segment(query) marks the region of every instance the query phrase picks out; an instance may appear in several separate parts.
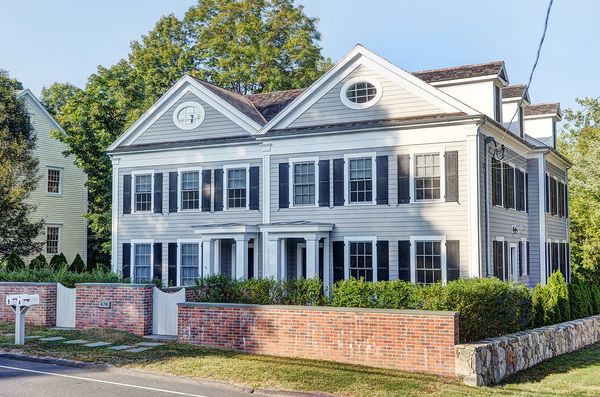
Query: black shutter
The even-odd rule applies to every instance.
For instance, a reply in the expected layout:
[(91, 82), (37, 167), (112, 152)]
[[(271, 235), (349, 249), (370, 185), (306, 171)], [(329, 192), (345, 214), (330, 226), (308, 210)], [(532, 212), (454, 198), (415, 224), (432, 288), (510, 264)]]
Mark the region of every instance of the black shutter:
[(523, 249), (523, 245), (522, 241), (519, 241), (518, 244), (518, 268), (519, 276), (523, 276), (524, 275), (523, 266), (523, 257), (522, 253)]
[(457, 280), (460, 276), (460, 244), (459, 240), (446, 240), (447, 270), (447, 281)]
[(398, 241), (398, 261), (399, 279), (410, 282), (411, 281), (410, 260), (410, 243), (409, 239), (404, 241)]
[(530, 243), (528, 240), (526, 243), (526, 263), (524, 267), (524, 270), (526, 274), (529, 274), (530, 264)]
[(178, 172), (170, 172), (169, 175), (169, 213), (177, 212), (178, 210), (177, 196), (178, 196), (177, 192), (178, 186)]
[(123, 178), (123, 214), (130, 214), (131, 212), (131, 190), (132, 176), (130, 175), (124, 175)]
[(408, 154), (398, 155), (397, 157), (398, 175), (397, 179), (398, 187), (398, 204), (409, 203), (410, 201), (410, 158)]
[(259, 166), (253, 166), (249, 168), (250, 195), (249, 200), (249, 210), (259, 210)]
[(168, 286), (176, 286), (177, 270), (177, 243), (168, 243)]
[(377, 280), (382, 281), (389, 280), (389, 241), (377, 241)]
[(570, 264), (570, 243), (566, 243), (566, 255), (567, 271), (568, 275), (567, 282), (570, 283), (571, 281), (571, 275), (570, 271), (571, 267)]
[(318, 203), (320, 207), (330, 207), (330, 160), (319, 160), (319, 201)]
[(377, 193), (376, 204), (388, 204), (388, 156), (377, 156), (376, 159), (377, 189)]
[(503, 263), (504, 269), (504, 276), (503, 280), (508, 280), (509, 266), (509, 243), (505, 241), (504, 243), (503, 241), (504, 251), (503, 257), (504, 261)]
[(153, 267), (153, 278), (158, 278), (156, 279), (162, 280), (162, 243), (156, 243), (156, 241), (153, 245), (154, 256)]
[(211, 198), (212, 176), (212, 170), (202, 170), (202, 197), (201, 210), (205, 212), (210, 212), (211, 208)]
[(333, 186), (334, 190), (333, 205), (336, 206), (343, 206), (345, 202), (344, 195), (344, 159), (333, 159)]
[(545, 176), (545, 212), (548, 213), (549, 213), (549, 177), (547, 173)]
[(223, 211), (223, 169), (215, 169), (214, 172), (214, 211)]
[(162, 213), (163, 209), (162, 201), (163, 191), (162, 186), (163, 188), (163, 173), (155, 173), (154, 176), (154, 213)]
[(526, 199), (525, 206), (525, 211), (528, 212), (529, 212), (529, 190), (528, 173), (525, 173), (525, 201)]
[(446, 193), (445, 202), (458, 202), (459, 189), (458, 170), (458, 151), (449, 151), (445, 153), (445, 165)]
[(503, 203), (504, 208), (509, 208), (510, 204), (508, 200), (509, 194), (509, 187), (508, 168), (508, 164), (504, 163), (502, 163), (503, 175)]
[(279, 208), (289, 208), (289, 163), (279, 163)]
[(129, 243), (124, 243), (122, 247), (122, 274), (123, 278), (130, 278), (131, 276), (131, 244)]
[(332, 241), (333, 261), (333, 283), (344, 279), (344, 241)]
[(497, 271), (498, 263), (498, 242), (496, 241), (492, 241), (492, 252), (493, 250), (492, 257), (493, 261), (492, 276), (498, 277)]
[(493, 205), (502, 206), (503, 204), (503, 198), (502, 191), (503, 193), (502, 178), (502, 163), (496, 159), (492, 157), (491, 163), (492, 171), (491, 169), (492, 179), (492, 201)]
[(568, 186), (569, 185), (565, 184), (564, 195), (564, 204), (565, 208), (564, 213), (567, 218), (569, 217), (569, 203)]

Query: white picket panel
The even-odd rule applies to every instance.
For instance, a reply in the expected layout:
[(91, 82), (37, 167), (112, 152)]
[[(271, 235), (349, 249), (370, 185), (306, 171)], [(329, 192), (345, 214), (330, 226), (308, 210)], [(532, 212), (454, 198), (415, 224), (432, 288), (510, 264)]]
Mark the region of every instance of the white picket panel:
[(185, 301), (185, 290), (181, 289), (176, 292), (164, 292), (154, 286), (153, 295), (153, 334), (158, 335), (168, 335), (177, 336), (177, 304)]
[(75, 327), (75, 288), (69, 288), (65, 287), (61, 284), (57, 284), (56, 316), (56, 327), (73, 328)]

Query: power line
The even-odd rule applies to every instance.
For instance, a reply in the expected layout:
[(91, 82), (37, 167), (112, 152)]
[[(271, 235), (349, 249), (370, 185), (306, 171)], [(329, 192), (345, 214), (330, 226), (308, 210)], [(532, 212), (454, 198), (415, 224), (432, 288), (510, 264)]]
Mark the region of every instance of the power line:
[[(517, 108), (510, 121), (508, 127), (506, 127), (500, 143), (501, 145), (506, 135), (509, 131), (513, 123), (515, 118), (520, 110), (525, 97), (528, 92), (531, 83), (540, 58), (541, 50), (544, 43), (549, 23), (549, 18), (550, 14), (553, 4), (554, 0), (550, 0), (547, 9), (544, 23), (544, 27), (542, 35), (540, 40), (538, 46), (534, 63), (530, 72), (528, 81), (522, 96), (518, 104)], [(524, 128), (521, 125), (520, 128)]]

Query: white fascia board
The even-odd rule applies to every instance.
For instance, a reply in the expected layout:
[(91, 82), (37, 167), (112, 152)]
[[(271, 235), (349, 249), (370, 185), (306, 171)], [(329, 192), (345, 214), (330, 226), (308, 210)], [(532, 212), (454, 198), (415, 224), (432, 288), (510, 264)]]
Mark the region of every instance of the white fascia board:
[(20, 99), (24, 97), (28, 97), (36, 110), (56, 129), (64, 133), (63, 129), (54, 118), (46, 109), (43, 105), (38, 99), (29, 89), (21, 90), (16, 97)]
[(400, 79), (429, 94), (437, 105), (445, 109), (451, 108), (457, 111), (461, 111), (469, 115), (480, 114), (479, 112), (453, 97), (439, 90), (404, 70), (391, 63), (360, 45), (357, 45), (332, 68), (317, 80), (307, 89), (295, 99), (282, 111), (262, 128), (258, 133), (260, 135), (264, 134), (277, 125), (287, 126), (298, 116), (296, 111), (300, 105), (304, 109), (309, 107), (319, 99), (360, 64), (368, 64), (393, 81)]
[[(174, 85), (156, 102), (124, 133), (107, 149), (111, 152), (127, 139), (133, 135), (135, 140), (152, 125), (154, 121), (162, 116), (180, 98), (188, 92), (191, 92), (227, 117), (232, 121), (251, 134), (255, 134), (261, 127), (261, 126), (246, 116), (224, 100), (203, 86), (192, 77), (185, 75)], [(187, 83), (190, 87), (175, 95), (179, 90), (183, 88)], [(146, 121), (153, 120), (150, 122)]]

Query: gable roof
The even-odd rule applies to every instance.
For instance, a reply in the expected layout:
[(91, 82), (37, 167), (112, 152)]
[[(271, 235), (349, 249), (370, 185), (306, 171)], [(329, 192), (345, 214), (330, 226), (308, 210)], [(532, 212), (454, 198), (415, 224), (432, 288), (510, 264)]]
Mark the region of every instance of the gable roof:
[(495, 75), (498, 75), (507, 82), (507, 78), (503, 61), (494, 61), (486, 63), (465, 65), (438, 69), (435, 69), (413, 72), (413, 75), (428, 83), (433, 83), (445, 81), (471, 78)]
[(267, 121), (271, 120), (284, 108), (305, 90), (303, 89), (293, 89), (291, 90), (277, 91), (273, 92), (253, 94), (248, 95), (247, 97), (254, 106), (262, 115)]
[(560, 103), (545, 103), (543, 104), (535, 104), (528, 106), (524, 107), (524, 116), (530, 116), (543, 115), (550, 114), (560, 116)]
[(503, 99), (512, 98), (521, 98), (525, 97), (526, 100), (530, 99), (529, 98), (527, 90), (526, 92), (527, 86), (523, 84), (518, 84), (516, 85), (511, 85), (503, 88), (502, 91), (502, 97)]
[(17, 98), (22, 99), (20, 98), (28, 97), (32, 104), (45, 119), (56, 129), (62, 132), (64, 132), (63, 128), (60, 125), (48, 111), (35, 95), (28, 89), (24, 89), (17, 92)]
[(265, 119), (252, 103), (248, 97), (215, 85), (199, 79), (193, 76), (190, 76), (200, 84), (208, 89), (218, 96), (232, 105), (238, 110), (260, 125), (264, 125), (267, 121)]

